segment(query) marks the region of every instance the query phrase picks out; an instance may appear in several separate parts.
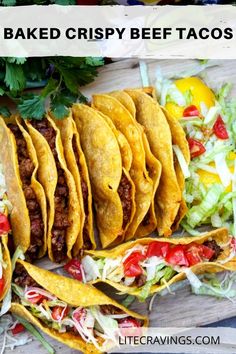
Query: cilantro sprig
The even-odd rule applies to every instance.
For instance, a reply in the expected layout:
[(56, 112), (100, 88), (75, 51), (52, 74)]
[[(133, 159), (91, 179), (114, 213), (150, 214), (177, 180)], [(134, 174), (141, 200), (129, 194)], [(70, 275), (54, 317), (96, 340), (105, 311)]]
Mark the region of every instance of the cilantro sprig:
[[(43, 118), (47, 106), (49, 103), (49, 108), (57, 119), (62, 119), (67, 115), (69, 107), (76, 101), (82, 102), (86, 102), (86, 99), (79, 90), (79, 87), (91, 83), (97, 75), (97, 68), (105, 63), (102, 58), (90, 57), (56, 57), (34, 58), (2, 58), (0, 60), (0, 96), (6, 95), (16, 103), (18, 111), (24, 119), (30, 118), (39, 120)], [(6, 117), (10, 114), (9, 110), (5, 107), (0, 107), (0, 114)], [(27, 89), (41, 87), (40, 92), (35, 93), (27, 92)]]

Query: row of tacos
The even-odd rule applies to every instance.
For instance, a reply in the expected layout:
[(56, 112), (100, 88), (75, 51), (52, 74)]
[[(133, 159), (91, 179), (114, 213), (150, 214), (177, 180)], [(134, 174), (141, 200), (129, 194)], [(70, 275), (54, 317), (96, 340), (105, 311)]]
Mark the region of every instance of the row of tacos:
[[(95, 244), (93, 230), (92, 199), (87, 167), (80, 145), (78, 133), (71, 117), (66, 120), (66, 124), (62, 123), (58, 127), (49, 115), (42, 121), (28, 121), (24, 123), (17, 115), (7, 121), (0, 119), (0, 131), (2, 146), (0, 154), (6, 182), (8, 197), (13, 206), (10, 217), (15, 246), (20, 245), (28, 260), (32, 261), (45, 255), (47, 250), (51, 260), (59, 262), (67, 257), (72, 258), (72, 253), (77, 253), (82, 248), (94, 248)], [(66, 145), (71, 143), (71, 147)]]
[[(106, 94), (95, 94), (92, 99), (91, 107), (84, 105), (74, 105), (72, 109), (73, 117), (81, 137), (81, 142), (87, 161), (94, 197), (97, 216), (97, 222), (103, 247), (111, 245), (132, 239), (146, 236), (157, 229), (159, 236), (170, 236), (178, 227), (181, 220), (187, 211), (186, 205), (183, 197), (184, 185), (184, 177), (178, 161), (174, 156), (172, 146), (176, 145), (181, 151), (187, 165), (190, 160), (189, 149), (185, 134), (180, 124), (168, 112), (161, 108), (157, 102), (152, 88), (132, 90), (118, 91)], [(111, 221), (109, 213), (114, 215)]]
[(175, 230), (187, 210), (182, 195), (185, 182), (181, 170), (173, 155), (172, 144), (178, 145), (188, 163), (189, 151), (184, 133), (179, 123), (161, 109), (155, 99), (151, 88), (113, 92), (109, 94), (94, 95), (91, 105), (75, 104), (67, 118), (63, 120), (56, 120), (49, 114), (42, 120), (23, 120), (18, 116), (14, 116), (7, 120), (0, 118), (0, 134), (2, 145), (0, 156), (6, 178), (8, 196), (13, 205), (11, 216), (11, 222), (15, 245), (20, 245), (25, 253), (28, 260), (32, 261), (45, 255), (46, 251), (52, 261), (60, 262), (77, 255), (81, 249), (96, 249), (93, 228), (93, 219), (92, 198), (94, 203), (97, 227), (103, 248), (135, 238), (143, 237), (157, 229), (159, 235), (168, 236)]

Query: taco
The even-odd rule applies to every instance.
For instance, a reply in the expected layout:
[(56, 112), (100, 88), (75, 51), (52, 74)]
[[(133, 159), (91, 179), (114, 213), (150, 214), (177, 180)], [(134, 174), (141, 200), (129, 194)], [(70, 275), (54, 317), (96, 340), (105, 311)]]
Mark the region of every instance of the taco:
[(112, 122), (106, 121), (106, 118), (93, 109), (86, 105), (76, 104), (72, 108), (75, 121), (80, 135), (82, 148), (86, 158), (89, 171), (95, 204), (97, 224), (102, 245), (104, 248), (112, 244), (121, 242), (124, 238), (125, 231), (132, 220), (135, 208), (134, 199), (134, 185), (127, 170), (121, 165), (123, 163), (117, 138)]
[(145, 238), (125, 243), (110, 250), (92, 251), (87, 251), (85, 256), (81, 258), (80, 263), (81, 271), (84, 275), (82, 281), (92, 283), (105, 282), (123, 293), (134, 295), (143, 300), (148, 296), (156, 292), (159, 292), (170, 285), (187, 277), (193, 273), (215, 272), (227, 269), (232, 270), (236, 270), (236, 262), (232, 260), (235, 256), (236, 252), (235, 247), (230, 237), (226, 228), (221, 228), (204, 234), (198, 237), (172, 238)]
[(69, 115), (66, 119), (60, 120), (54, 120), (55, 123), (60, 131), (66, 161), (68, 168), (73, 176), (75, 181), (77, 193), (80, 205), (80, 212), (81, 226), (80, 233), (73, 248), (73, 254), (77, 255), (80, 249), (92, 249), (96, 248), (96, 245), (94, 237), (93, 224), (92, 201), (92, 196), (90, 183), (86, 161), (80, 143), (80, 138), (74, 121), (72, 117), (72, 112), (70, 111)]
[(57, 262), (62, 262), (66, 257), (71, 258), (72, 249), (76, 242), (80, 234), (81, 225), (80, 214), (80, 206), (74, 179), (67, 167), (64, 155), (60, 132), (51, 118), (48, 116), (41, 121), (33, 120), (26, 121), (27, 128), (34, 144), (39, 162), (38, 176), (40, 181), (44, 188), (48, 204), (48, 253), (51, 260)]
[(72, 279), (64, 277), (32, 265), (23, 261), (18, 261), (13, 277), (12, 289), (14, 293), (14, 298), (11, 308), (12, 313), (16, 314), (26, 319), (47, 334), (70, 347), (85, 353), (96, 353), (107, 351), (110, 345), (114, 346), (117, 336), (122, 328), (129, 327), (141, 330), (147, 326), (148, 322), (147, 318), (127, 309), (98, 290), (90, 285), (80, 283)]
[(126, 91), (134, 101), (136, 108), (136, 119), (144, 128), (151, 150), (154, 155), (160, 162), (162, 166), (162, 170), (159, 184), (156, 195), (156, 208), (157, 228), (159, 235), (169, 236), (173, 233), (171, 229), (179, 210), (181, 199), (181, 193), (176, 174), (174, 164), (174, 159), (172, 147), (172, 138), (171, 131), (166, 118), (159, 105), (149, 94), (137, 89), (138, 90), (126, 90)]
[(178, 229), (181, 221), (186, 214), (188, 210), (187, 204), (186, 204), (184, 196), (185, 184), (185, 178), (188, 177), (188, 173), (184, 175), (183, 170), (179, 162), (183, 158), (185, 162), (186, 166), (188, 166), (190, 162), (190, 154), (188, 142), (184, 130), (178, 120), (172, 115), (164, 108), (162, 110), (165, 115), (167, 121), (169, 125), (172, 137), (172, 143), (175, 154), (174, 157), (174, 166), (178, 183), (181, 191), (181, 195), (182, 195), (179, 209), (174, 222), (171, 228), (173, 232)]
[(26, 254), (27, 260), (31, 261), (41, 257), (46, 253), (47, 245), (47, 218), (46, 199), (44, 190), (38, 179), (38, 159), (31, 138), (23, 126), (19, 117), (15, 116), (11, 120), (8, 125), (1, 117), (0, 122), (0, 131), (2, 147), (0, 153), (0, 159), (2, 163), (5, 177), (8, 198), (12, 204), (13, 209), (10, 215), (11, 224), (15, 246), (20, 245), (22, 249)]
[[(145, 235), (150, 232), (150, 219), (145, 221), (145, 217), (149, 212), (153, 197), (153, 182), (151, 179), (147, 170), (147, 163), (141, 128), (140, 127), (126, 108), (118, 99), (107, 94), (93, 95), (92, 106), (110, 118), (115, 126), (126, 138), (131, 148), (133, 157), (130, 172), (130, 174), (135, 186), (135, 195), (136, 211), (133, 219), (126, 232), (126, 240), (134, 237), (140, 224), (143, 222), (146, 227)], [(155, 227), (156, 223), (155, 216), (154, 214), (152, 221)]]
[[(156, 159), (152, 153), (144, 130), (138, 123), (137, 125), (140, 129), (144, 148), (145, 152), (146, 162), (146, 168), (151, 179), (153, 183), (153, 193), (150, 207), (143, 220), (137, 229), (135, 233), (135, 237), (141, 237), (145, 236), (155, 230), (157, 225), (156, 217), (155, 212), (155, 196), (160, 179), (161, 173), (161, 166), (160, 162)], [(136, 109), (134, 103), (132, 99), (126, 92), (122, 91), (113, 91), (107, 95), (109, 95), (116, 98), (130, 113), (135, 120), (136, 117)], [(129, 240), (133, 236), (126, 234), (126, 240)]]

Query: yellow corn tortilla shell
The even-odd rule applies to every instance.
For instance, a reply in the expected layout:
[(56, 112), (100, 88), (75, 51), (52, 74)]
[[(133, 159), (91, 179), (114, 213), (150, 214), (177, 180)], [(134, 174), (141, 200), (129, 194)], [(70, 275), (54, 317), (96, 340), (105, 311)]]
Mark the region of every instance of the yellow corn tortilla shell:
[(1, 140), (0, 158), (3, 168), (3, 173), (4, 173), (8, 197), (13, 207), (10, 218), (12, 232), (14, 236), (14, 240), (15, 246), (21, 245), (23, 252), (26, 252), (30, 245), (30, 222), (29, 215), (22, 187), (22, 184), (19, 172), (17, 154), (17, 149), (15, 140), (14, 136), (11, 132), (7, 127), (3, 118), (0, 118), (0, 142)]
[[(181, 125), (178, 120), (169, 113), (166, 109), (162, 107), (162, 110), (165, 115), (171, 131), (172, 137), (172, 144), (178, 146), (182, 152), (186, 162), (188, 165), (190, 162), (190, 153), (188, 144), (185, 133)], [(175, 158), (174, 163), (176, 175), (180, 188), (182, 195), (182, 197), (178, 213), (172, 226), (172, 230), (173, 232), (178, 229), (180, 223), (182, 219), (185, 215), (188, 210), (183, 194), (185, 186), (185, 179), (180, 166), (178, 162), (177, 158)]]
[(0, 301), (2, 301), (6, 295), (11, 285), (12, 271), (11, 259), (7, 244), (8, 244), (8, 237), (5, 233), (4, 235), (1, 235), (2, 253), (3, 257), (3, 261), (6, 266), (5, 269), (3, 266), (3, 273), (4, 285), (3, 292), (0, 297)]
[[(31, 246), (31, 233), (30, 229), (31, 227), (28, 209), (22, 186), (22, 183), (19, 170), (17, 148), (14, 135), (8, 127), (4, 120), (0, 117), (0, 134), (2, 145), (0, 153), (0, 160), (2, 163), (7, 189), (8, 197), (13, 207), (10, 217), (11, 225), (15, 246), (21, 246), (24, 253)], [(30, 158), (34, 165), (34, 170), (31, 177), (31, 186), (35, 193), (40, 206), (44, 225), (44, 241), (38, 256), (41, 257), (46, 253), (47, 245), (46, 238), (47, 240), (47, 220), (46, 199), (42, 185), (37, 181), (38, 162), (34, 146), (30, 137), (21, 124), (18, 116), (12, 116), (8, 123), (18, 124), (27, 145), (27, 150), (29, 154)]]
[(160, 162), (162, 166), (162, 170), (159, 185), (157, 189), (156, 198), (157, 208), (156, 206), (157, 228), (159, 235), (169, 236), (172, 232), (171, 227), (175, 219), (178, 212), (181, 200), (181, 191), (177, 179), (174, 167), (174, 163), (172, 147), (172, 138), (170, 129), (166, 118), (157, 102), (147, 94), (140, 90), (125, 90), (130, 95), (134, 102), (136, 107), (136, 120), (143, 126), (148, 139), (151, 150), (153, 154)]
[(30, 158), (33, 163), (35, 167), (31, 178), (31, 186), (34, 191), (35, 194), (41, 210), (44, 227), (44, 236), (43, 245), (39, 253), (39, 257), (43, 257), (45, 254), (47, 250), (47, 205), (45, 193), (42, 185), (39, 183), (37, 175), (39, 166), (37, 155), (31, 138), (27, 131), (23, 127), (21, 119), (17, 116), (16, 121), (16, 122), (19, 127), (26, 142), (28, 151)]
[[(140, 129), (142, 136), (146, 159), (146, 167), (150, 177), (153, 182), (153, 196), (151, 204), (149, 209), (145, 217), (147, 220), (146, 224), (142, 223), (139, 225), (135, 233), (135, 237), (141, 237), (145, 236), (155, 230), (157, 225), (156, 217), (155, 212), (155, 196), (157, 188), (159, 184), (161, 173), (161, 166), (160, 162), (156, 159), (152, 153), (145, 133), (143, 128), (140, 124), (136, 124)], [(117, 99), (130, 113), (135, 120), (136, 118), (136, 110), (135, 105), (132, 99), (126, 92), (122, 91), (115, 91), (108, 94)], [(128, 234), (126, 240), (132, 239)]]
[[(96, 248), (96, 245), (94, 237), (93, 224), (92, 201), (92, 195), (91, 188), (87, 166), (86, 162), (85, 157), (81, 148), (80, 142), (80, 138), (74, 121), (72, 117), (72, 111), (70, 111), (69, 116), (62, 120), (54, 120), (55, 123), (60, 130), (64, 153), (68, 168), (70, 171), (75, 181), (80, 206), (80, 210), (77, 211), (81, 213), (80, 214), (81, 226), (79, 235), (73, 248), (73, 254), (75, 257), (84, 246), (83, 232), (85, 231), (89, 237), (91, 243), (92, 249)], [(84, 207), (83, 195), (82, 190), (82, 178), (87, 187), (88, 193), (88, 212), (86, 226), (85, 224), (86, 218)], [(77, 153), (79, 157), (79, 169), (78, 167), (75, 156), (73, 152), (74, 151), (72, 143), (75, 138)]]
[[(54, 195), (57, 184), (58, 175), (57, 174), (57, 169), (52, 152), (46, 140), (40, 132), (31, 125), (30, 121), (26, 121), (26, 124), (36, 150), (39, 163), (39, 168), (38, 172), (39, 180), (44, 188), (48, 203), (49, 208), (48, 215), (48, 254), (50, 259), (54, 261), (51, 242), (52, 236), (52, 228), (54, 223), (55, 211)], [(79, 235), (81, 226), (80, 215), (80, 206), (75, 183), (72, 175), (68, 169), (66, 163), (59, 129), (58, 129), (53, 121), (48, 114), (46, 118), (49, 121), (56, 133), (56, 141), (55, 141), (58, 158), (60, 165), (64, 172), (69, 191), (68, 214), (68, 218), (70, 225), (67, 229), (66, 236), (67, 254), (68, 258), (72, 258), (71, 251)]]
[(136, 211), (132, 222), (129, 226), (126, 232), (126, 239), (134, 237), (135, 233), (148, 211), (152, 201), (153, 187), (153, 183), (147, 172), (146, 165), (146, 159), (143, 141), (142, 140), (142, 134), (136, 122), (128, 110), (115, 98), (109, 95), (101, 94), (93, 96), (93, 107), (109, 117), (117, 128), (126, 138), (132, 150), (133, 159), (130, 171), (130, 175), (134, 183), (136, 191), (135, 195)]
[(132, 156), (132, 151), (130, 146), (127, 140), (123, 134), (118, 130), (116, 128), (111, 119), (104, 114), (100, 112), (99, 113), (103, 118), (109, 126), (116, 137), (120, 149), (122, 161), (122, 166), (127, 170), (125, 171), (130, 171), (131, 166), (133, 157)]
[[(74, 307), (86, 307), (100, 305), (113, 305), (133, 317), (144, 321), (144, 327), (148, 326), (148, 319), (144, 316), (138, 314), (126, 308), (101, 292), (91, 285), (81, 283), (73, 279), (67, 278), (40, 268), (20, 260), (18, 262), (23, 265), (27, 272), (38, 284), (61, 300)], [(20, 316), (26, 319), (30, 322), (35, 325), (45, 333), (57, 340), (75, 349), (80, 350), (85, 353), (99, 353), (98, 348), (97, 350), (92, 343), (85, 343), (81, 337), (73, 335), (72, 333), (60, 333), (57, 331), (48, 327), (37, 318), (32, 315), (23, 305), (16, 303), (12, 303), (11, 308), (11, 312)]]
[(115, 242), (120, 243), (124, 238), (122, 226), (123, 222), (123, 213), (121, 201), (118, 193), (118, 189), (122, 173), (122, 161), (118, 143), (114, 134), (110, 127), (100, 115), (97, 111), (88, 106), (80, 104), (75, 104), (72, 109), (75, 122), (80, 135), (82, 149), (85, 155), (89, 172), (95, 205), (97, 225), (102, 245), (105, 248)]
[[(145, 238), (125, 243), (114, 248), (109, 250), (93, 251), (88, 251), (85, 253), (92, 256), (99, 257), (115, 258), (119, 256), (124, 255), (126, 251), (138, 245), (147, 245), (153, 241), (160, 242), (167, 242), (171, 244), (176, 245), (180, 244), (185, 245), (194, 242), (201, 244), (210, 239), (215, 240), (219, 244), (225, 245), (229, 242), (229, 236), (227, 228), (221, 228), (207, 233), (201, 236), (195, 237), (173, 238)], [(195, 273), (198, 274), (202, 273), (209, 272), (213, 273), (225, 270), (236, 271), (236, 262), (232, 261), (232, 260), (224, 264), (220, 264), (219, 262), (227, 258), (230, 254), (230, 248), (226, 248), (220, 255), (216, 261), (210, 262), (205, 262), (195, 265), (189, 268)], [(122, 293), (127, 294), (134, 295), (138, 297), (141, 291), (141, 288), (134, 287), (130, 286), (129, 287), (115, 282), (114, 281), (98, 279), (90, 283), (95, 284), (101, 282), (107, 283)], [(154, 293), (159, 292), (174, 283), (182, 280), (186, 278), (185, 273), (179, 273), (172, 278), (167, 284), (161, 285), (153, 285), (150, 291), (150, 295)]]
[(122, 169), (124, 174), (128, 180), (131, 185), (131, 198), (132, 208), (130, 218), (123, 231), (124, 236), (126, 232), (134, 217), (136, 211), (135, 196), (135, 186), (130, 176), (129, 172), (131, 167), (132, 161), (132, 151), (128, 142), (124, 135), (119, 131), (116, 128), (111, 119), (107, 117), (107, 116), (100, 112), (99, 113), (109, 126), (116, 137), (120, 150), (122, 162)]

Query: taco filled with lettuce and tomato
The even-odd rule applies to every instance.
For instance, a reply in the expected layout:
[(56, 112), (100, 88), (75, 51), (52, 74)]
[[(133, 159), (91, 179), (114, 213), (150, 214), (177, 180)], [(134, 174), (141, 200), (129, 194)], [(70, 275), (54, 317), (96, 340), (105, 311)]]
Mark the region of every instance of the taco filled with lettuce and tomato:
[(132, 329), (136, 332), (141, 333), (143, 328), (147, 326), (148, 321), (147, 318), (127, 309), (98, 290), (90, 285), (80, 283), (72, 279), (67, 278), (32, 265), (26, 262), (18, 260), (13, 276), (12, 289), (14, 294), (11, 309), (12, 313), (24, 318), (55, 339), (75, 349), (80, 350), (85, 353), (95, 353), (104, 352), (116, 344), (119, 334), (127, 329)]
[(204, 234), (198, 237), (172, 238), (160, 238), (156, 239), (150, 238), (145, 238), (125, 243), (110, 250), (92, 251), (87, 251), (85, 255), (79, 260), (71, 260), (65, 267), (66, 271), (78, 280), (87, 283), (93, 283), (104, 282), (112, 286), (121, 292), (137, 296), (139, 299), (143, 300), (153, 293), (159, 292), (174, 283), (183, 280), (186, 276), (190, 281), (193, 273), (217, 272), (225, 269), (234, 270), (236, 265), (233, 260), (235, 256), (235, 244), (234, 240), (228, 233), (227, 228), (221, 228)]

